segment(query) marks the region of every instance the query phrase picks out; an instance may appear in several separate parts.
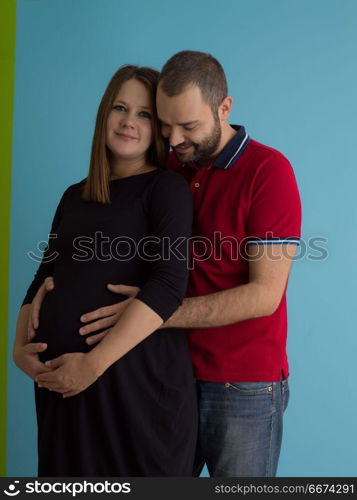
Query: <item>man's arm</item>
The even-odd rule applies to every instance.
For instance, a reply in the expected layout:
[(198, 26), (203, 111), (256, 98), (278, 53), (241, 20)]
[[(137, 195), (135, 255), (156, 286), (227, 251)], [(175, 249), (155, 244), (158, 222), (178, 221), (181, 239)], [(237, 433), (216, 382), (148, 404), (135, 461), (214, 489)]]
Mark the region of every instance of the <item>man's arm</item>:
[[(254, 318), (271, 315), (280, 304), (287, 282), (292, 260), (296, 251), (296, 244), (273, 244), (275, 245), (248, 246), (248, 253), (250, 257), (249, 268), (249, 283), (212, 294), (184, 299), (183, 303), (171, 317), (160, 328), (201, 328), (222, 326)], [(102, 339), (116, 322), (138, 292), (139, 288), (122, 285), (109, 285), (108, 288), (113, 292), (129, 296), (126, 301), (89, 312), (81, 317), (82, 322), (91, 322), (80, 329), (80, 334), (87, 335), (103, 328), (109, 328), (104, 332), (86, 338), (87, 344), (94, 344)]]
[(183, 303), (162, 327), (197, 328), (215, 327), (227, 325), (246, 320), (270, 315), (274, 313), (281, 301), (287, 282), (292, 259), (296, 251), (296, 245), (287, 244), (274, 245), (274, 251), (272, 257), (271, 247), (250, 245), (248, 253), (252, 258), (249, 263), (249, 283), (226, 290), (207, 295), (183, 299)]
[[(207, 295), (184, 299), (183, 303), (175, 313), (163, 324), (160, 328), (201, 328), (222, 326), (254, 318), (271, 315), (277, 308), (281, 301), (287, 282), (292, 260), (296, 251), (296, 244), (276, 244), (259, 246), (253, 245), (248, 247), (249, 263), (249, 283), (226, 290)], [(91, 322), (80, 329), (80, 333), (87, 335), (96, 331), (101, 328), (110, 328), (117, 320), (138, 292), (138, 288), (121, 285), (110, 285), (111, 291), (129, 296), (129, 300), (110, 306), (101, 308), (86, 314), (80, 319), (84, 322)], [(101, 340), (109, 330), (105, 332), (91, 336), (86, 339), (87, 343), (93, 344)]]

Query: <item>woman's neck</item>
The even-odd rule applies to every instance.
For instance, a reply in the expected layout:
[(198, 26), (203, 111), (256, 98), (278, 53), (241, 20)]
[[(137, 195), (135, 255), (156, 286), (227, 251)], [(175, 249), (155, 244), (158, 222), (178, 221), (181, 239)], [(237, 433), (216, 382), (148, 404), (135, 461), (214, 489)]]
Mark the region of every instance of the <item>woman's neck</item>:
[(112, 158), (110, 162), (111, 174), (111, 180), (117, 179), (139, 174), (154, 169), (151, 165), (147, 162), (145, 157), (139, 157), (141, 158), (130, 159), (126, 159)]

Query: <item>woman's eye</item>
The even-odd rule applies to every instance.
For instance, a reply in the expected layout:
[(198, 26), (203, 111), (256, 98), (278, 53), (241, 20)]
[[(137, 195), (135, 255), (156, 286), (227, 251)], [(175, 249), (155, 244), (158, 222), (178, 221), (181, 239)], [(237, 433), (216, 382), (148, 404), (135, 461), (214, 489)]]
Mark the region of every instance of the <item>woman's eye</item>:
[(114, 108), (113, 109), (120, 111), (126, 111), (126, 108), (122, 105), (116, 105), (112, 107)]
[(152, 117), (150, 113), (145, 111), (141, 111), (139, 115), (145, 118), (151, 119), (151, 117)]

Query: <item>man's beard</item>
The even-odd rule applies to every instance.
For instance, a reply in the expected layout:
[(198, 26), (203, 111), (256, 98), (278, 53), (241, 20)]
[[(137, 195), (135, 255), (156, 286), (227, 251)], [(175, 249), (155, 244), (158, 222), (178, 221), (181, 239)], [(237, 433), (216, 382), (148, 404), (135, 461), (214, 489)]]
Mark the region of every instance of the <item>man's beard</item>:
[(193, 142), (187, 143), (187, 145), (193, 146), (193, 151), (189, 153), (179, 153), (173, 148), (174, 153), (177, 159), (182, 163), (195, 162), (200, 163), (200, 162), (204, 163), (209, 162), (211, 158), (219, 147), (222, 133), (218, 116), (214, 118), (214, 122), (212, 130), (210, 134), (202, 141), (198, 144)]

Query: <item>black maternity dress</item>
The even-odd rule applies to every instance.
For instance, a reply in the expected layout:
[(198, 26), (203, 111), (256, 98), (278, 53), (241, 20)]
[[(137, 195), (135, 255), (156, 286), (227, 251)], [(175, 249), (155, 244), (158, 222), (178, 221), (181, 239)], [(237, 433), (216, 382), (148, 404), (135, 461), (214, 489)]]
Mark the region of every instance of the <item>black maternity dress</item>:
[[(126, 299), (107, 291), (107, 283), (133, 285), (141, 288), (137, 298), (149, 306), (166, 321), (182, 302), (187, 284), (188, 266), (187, 240), (190, 236), (192, 220), (191, 194), (185, 180), (176, 173), (159, 169), (110, 182), (111, 204), (84, 201), (81, 197), (83, 182), (74, 185), (66, 190), (57, 209), (53, 223), (47, 251), (24, 300), (24, 304), (31, 302), (36, 292), (46, 276), (54, 275), (55, 289), (46, 296), (41, 309), (40, 322), (34, 342), (46, 342), (49, 348), (39, 356), (42, 362), (68, 352), (88, 352), (91, 348), (77, 332), (82, 325), (79, 318), (83, 313)], [(35, 387), (38, 429), (39, 476), (191, 476), (197, 433), (197, 407), (194, 378), (185, 335), (181, 329), (162, 329), (156, 331), (115, 363), (90, 387), (76, 396), (64, 399), (59, 393)]]

